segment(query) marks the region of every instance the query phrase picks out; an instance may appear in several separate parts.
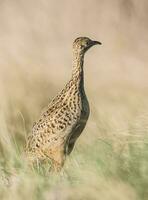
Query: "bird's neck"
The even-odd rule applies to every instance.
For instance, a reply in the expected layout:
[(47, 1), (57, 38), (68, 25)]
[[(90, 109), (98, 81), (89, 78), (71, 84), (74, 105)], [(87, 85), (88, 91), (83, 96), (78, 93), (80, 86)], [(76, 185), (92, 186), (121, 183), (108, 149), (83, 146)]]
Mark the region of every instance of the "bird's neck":
[(80, 85), (78, 86), (82, 88), (84, 87), (84, 75), (83, 68), (84, 58), (84, 54), (78, 53), (79, 52), (74, 52), (73, 55), (73, 64), (72, 75), (72, 79), (76, 81), (76, 84)]

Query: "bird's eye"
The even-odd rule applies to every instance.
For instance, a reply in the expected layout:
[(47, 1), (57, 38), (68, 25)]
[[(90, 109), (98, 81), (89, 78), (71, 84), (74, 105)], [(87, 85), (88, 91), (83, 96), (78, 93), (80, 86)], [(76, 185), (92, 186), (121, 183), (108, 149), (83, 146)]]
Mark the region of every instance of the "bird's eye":
[(88, 47), (89, 43), (89, 42), (87, 42), (86, 44)]

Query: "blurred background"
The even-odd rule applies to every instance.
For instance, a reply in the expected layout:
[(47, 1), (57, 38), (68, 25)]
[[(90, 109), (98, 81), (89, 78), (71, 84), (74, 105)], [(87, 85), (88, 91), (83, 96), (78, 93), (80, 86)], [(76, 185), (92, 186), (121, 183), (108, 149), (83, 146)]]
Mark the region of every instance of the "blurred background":
[(95, 106), (97, 102), (102, 95), (123, 95), (130, 90), (138, 95), (147, 95), (148, 79), (147, 55), (148, 31), (148, 25), (147, 21), (148, 15), (148, 4), (146, 0), (139, 1), (137, 0), (116, 0), (112, 1), (90, 0), (70, 0), (72, 1), (65, 0), (61, 1), (49, 0), (38, 0), (36, 1), (30, 0), (28, 4), (26, 1), (22, 0), (5, 1), (1, 0), (0, 3), (0, 73), (1, 105), (6, 103), (9, 96), (9, 105), (14, 99), (24, 104), (28, 108), (30, 103), (30, 110), (35, 103), (42, 104), (41, 97), (45, 103), (61, 89), (69, 79), (71, 75), (72, 65), (72, 43), (75, 38), (81, 36), (86, 36), (101, 41), (103, 45), (99, 47), (92, 48), (85, 57), (85, 78), (86, 92)]
[[(0, 115), (1, 125), (0, 130), (1, 138), (4, 138), (5, 132), (13, 136), (22, 149), (25, 142), (25, 137), (31, 130), (33, 122), (38, 118), (42, 109), (46, 106), (53, 96), (62, 89), (71, 76), (72, 64), (72, 44), (75, 37), (86, 36), (98, 41), (102, 42), (102, 46), (97, 46), (91, 49), (85, 56), (85, 81), (86, 93), (90, 102), (91, 111), (91, 115), (86, 128), (79, 140), (78, 145), (75, 150), (76, 153), (85, 154), (85, 147), (93, 148), (97, 139), (110, 138), (115, 150), (119, 151), (119, 146), (124, 146), (120, 143), (127, 143), (127, 137), (131, 139), (132, 135), (142, 135), (147, 136), (148, 130), (148, 68), (147, 64), (148, 60), (148, 1), (144, 0), (70, 0), (32, 0), (28, 1), (22, 0), (0, 0)], [(116, 181), (121, 186), (118, 188), (120, 199), (136, 199), (135, 194), (127, 185)], [(103, 199), (110, 199), (111, 194), (114, 200), (116, 191), (111, 187), (115, 180), (109, 183), (110, 192), (107, 197), (104, 187), (100, 186)], [(1, 153), (4, 150), (6, 141), (4, 140), (0, 146)], [(89, 186), (89, 180), (85, 180), (86, 186), (86, 190)], [(135, 178), (132, 183), (139, 180), (135, 173)], [(142, 182), (146, 189), (148, 182)], [(146, 200), (146, 194), (141, 197)], [(135, 141), (135, 137), (131, 141)], [(141, 194), (145, 194), (140, 190)]]

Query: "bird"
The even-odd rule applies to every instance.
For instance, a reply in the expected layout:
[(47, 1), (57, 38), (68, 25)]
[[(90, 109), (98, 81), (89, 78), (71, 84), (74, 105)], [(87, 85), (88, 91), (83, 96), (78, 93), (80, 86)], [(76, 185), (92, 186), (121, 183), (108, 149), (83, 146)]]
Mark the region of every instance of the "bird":
[(58, 93), (44, 110), (41, 114), (38, 120), (34, 123), (31, 134), (27, 138), (25, 148), (25, 150), (27, 157), (31, 163), (44, 161), (51, 160), (51, 171), (58, 172), (63, 168), (66, 158), (71, 153), (78, 138), (81, 134), (86, 125), (87, 121), (89, 117), (90, 111), (89, 103), (85, 92), (84, 83), (84, 71), (83, 66), (84, 60), (84, 56), (88, 49), (95, 45), (101, 45), (101, 42), (92, 40), (87, 37), (79, 37), (74, 40), (73, 45), (73, 55), (72, 70), (72, 74), (71, 78), (62, 90)]

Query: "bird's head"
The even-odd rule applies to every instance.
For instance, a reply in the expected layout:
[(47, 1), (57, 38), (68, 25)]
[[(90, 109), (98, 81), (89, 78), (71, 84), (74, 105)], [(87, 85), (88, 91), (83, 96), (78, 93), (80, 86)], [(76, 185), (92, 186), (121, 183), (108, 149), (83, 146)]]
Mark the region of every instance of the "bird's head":
[(90, 39), (87, 37), (79, 37), (76, 39), (75, 40), (73, 44), (73, 49), (76, 53), (77, 52), (81, 54), (82, 53), (83, 54), (91, 47), (98, 44), (101, 45), (101, 42), (98, 41), (94, 41)]

